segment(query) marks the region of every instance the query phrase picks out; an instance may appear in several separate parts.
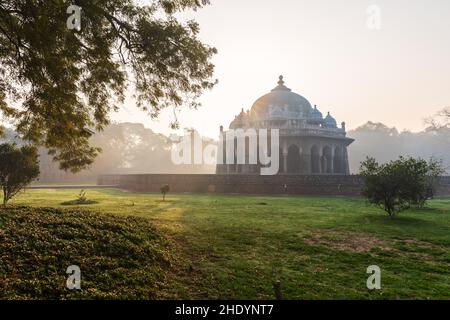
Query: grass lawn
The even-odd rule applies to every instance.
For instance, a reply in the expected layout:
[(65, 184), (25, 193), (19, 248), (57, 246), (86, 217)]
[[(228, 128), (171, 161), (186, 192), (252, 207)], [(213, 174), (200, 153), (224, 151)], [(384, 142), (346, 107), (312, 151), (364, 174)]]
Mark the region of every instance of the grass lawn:
[[(273, 282), (280, 280), (283, 297), (287, 299), (430, 299), (450, 299), (450, 198), (438, 199), (429, 202), (428, 208), (411, 210), (400, 214), (396, 220), (391, 221), (383, 211), (365, 204), (364, 200), (359, 198), (243, 196), (213, 195), (168, 195), (166, 202), (162, 202), (160, 194), (134, 194), (112, 189), (87, 190), (87, 197), (100, 203), (81, 206), (61, 206), (62, 202), (75, 199), (79, 190), (29, 190), (14, 199), (11, 204), (38, 207), (72, 208), (66, 219), (75, 219), (79, 210), (143, 218), (136, 221), (136, 234), (147, 243), (143, 234), (145, 224), (150, 221), (157, 234), (161, 235), (168, 261), (165, 267), (158, 268), (162, 281), (158, 284), (156, 295), (138, 291), (116, 297), (162, 298), (210, 299), (214, 298), (259, 299), (274, 299)], [(366, 287), (368, 265), (377, 265), (382, 269), (381, 290), (369, 291)], [(105, 277), (99, 269), (88, 269), (89, 275), (82, 267), (82, 275), (89, 279)], [(93, 282), (86, 282), (83, 290), (95, 290)], [(149, 286), (155, 287), (154, 278), (149, 276)], [(0, 220), (1, 233), (4, 228), (6, 219)], [(142, 286), (142, 276), (134, 285)], [(77, 246), (77, 238), (71, 246)], [(60, 272), (65, 277), (65, 269)]]

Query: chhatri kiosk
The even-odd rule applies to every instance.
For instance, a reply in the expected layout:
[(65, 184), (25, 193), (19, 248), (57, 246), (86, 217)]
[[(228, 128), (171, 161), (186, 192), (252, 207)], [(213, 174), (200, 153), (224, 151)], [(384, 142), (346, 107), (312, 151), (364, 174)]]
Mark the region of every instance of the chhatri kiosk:
[[(305, 98), (286, 87), (281, 75), (277, 86), (269, 93), (256, 100), (249, 111), (242, 110), (230, 124), (229, 129), (279, 129), (279, 143), (280, 147), (279, 154), (280, 168), (277, 174), (299, 175), (321, 174), (334, 175), (349, 175), (349, 169), (347, 148), (354, 140), (347, 137), (344, 122), (338, 128), (336, 121), (329, 113), (324, 117), (322, 113)], [(260, 164), (225, 164), (225, 158), (222, 164), (217, 164), (216, 174), (260, 174)], [(224, 144), (227, 142), (225, 138), (226, 132), (221, 128)]]

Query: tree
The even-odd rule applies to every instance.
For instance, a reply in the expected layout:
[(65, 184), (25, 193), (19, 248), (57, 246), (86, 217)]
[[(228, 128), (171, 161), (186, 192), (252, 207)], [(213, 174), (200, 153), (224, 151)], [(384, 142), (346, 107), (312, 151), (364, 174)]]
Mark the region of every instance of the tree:
[(426, 123), (430, 125), (430, 127), (436, 130), (438, 130), (444, 128), (450, 128), (450, 107), (446, 107), (439, 111), (437, 113), (430, 117), (425, 120)]
[(39, 173), (38, 152), (36, 148), (29, 145), (25, 145), (19, 148), (12, 144), (5, 143), (0, 145), (0, 181), (3, 191), (3, 205), (6, 206), (8, 201), (33, 180), (38, 177)]
[[(217, 50), (202, 43), (198, 38), (199, 26), (195, 21), (180, 22), (173, 15), (177, 12), (189, 9), (195, 10), (208, 4), (210, 0), (152, 0), (148, 6), (139, 5), (137, 0), (59, 0), (49, 1), (27, 0), (1, 0), (0, 5), (0, 112), (14, 123), (17, 131), (24, 139), (47, 148), (55, 160), (59, 161), (62, 169), (76, 172), (91, 164), (100, 150), (90, 145), (89, 138), (108, 124), (110, 111), (117, 111), (129, 87), (134, 92), (138, 107), (149, 113), (151, 117), (157, 117), (162, 109), (170, 106), (177, 109), (184, 105), (194, 108), (199, 106), (197, 99), (204, 91), (213, 87), (216, 82), (212, 80), (214, 66), (209, 62)], [(69, 5), (81, 6), (81, 30), (70, 30), (67, 26)], [(178, 126), (176, 118), (171, 126)]]
[(438, 176), (444, 172), (441, 163), (432, 159), (428, 162), (421, 159), (407, 158), (401, 157), (397, 160), (380, 165), (374, 158), (368, 158), (361, 163), (360, 174), (364, 181), (363, 195), (367, 198), (369, 202), (382, 208), (388, 213), (390, 218), (393, 219), (397, 213), (408, 209), (412, 206), (424, 206), (435, 186), (434, 182)]
[(167, 183), (166, 185), (162, 186), (160, 190), (163, 195), (163, 201), (165, 201), (165, 198), (166, 194), (170, 191), (170, 187)]

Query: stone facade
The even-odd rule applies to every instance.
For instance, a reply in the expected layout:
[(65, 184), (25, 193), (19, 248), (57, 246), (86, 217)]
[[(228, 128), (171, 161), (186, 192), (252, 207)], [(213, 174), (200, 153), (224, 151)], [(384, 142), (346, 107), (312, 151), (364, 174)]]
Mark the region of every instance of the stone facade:
[[(257, 131), (261, 129), (271, 130), (279, 129), (279, 169), (278, 174), (285, 174), (296, 175), (300, 174), (348, 175), (349, 169), (347, 147), (355, 140), (346, 137), (345, 122), (338, 129), (335, 119), (329, 114), (324, 118), (316, 106), (312, 107), (308, 100), (292, 91), (284, 85), (283, 77), (281, 75), (278, 84), (270, 93), (263, 96), (256, 101), (248, 112), (242, 111), (233, 121), (228, 128), (233, 131), (241, 129), (245, 132), (250, 129)], [(260, 164), (249, 164), (248, 142), (246, 142), (245, 159), (245, 164), (237, 164), (236, 158), (238, 145), (237, 138), (229, 139), (225, 130), (221, 127), (220, 138), (223, 143), (223, 152), (219, 152), (219, 159), (216, 169), (216, 174), (260, 174)], [(230, 164), (226, 157), (227, 147), (234, 151), (235, 162)], [(256, 154), (259, 154), (259, 150), (255, 150)]]

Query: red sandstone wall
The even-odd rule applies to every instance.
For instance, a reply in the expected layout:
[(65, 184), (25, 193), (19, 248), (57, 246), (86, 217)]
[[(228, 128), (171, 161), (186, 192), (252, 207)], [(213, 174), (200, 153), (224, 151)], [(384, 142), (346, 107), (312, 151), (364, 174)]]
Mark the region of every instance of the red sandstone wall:
[[(171, 192), (180, 193), (228, 193), (251, 194), (294, 194), (317, 195), (336, 195), (359, 196), (362, 188), (362, 181), (360, 177), (355, 175), (330, 176), (324, 175), (298, 175), (294, 176), (284, 175), (271, 176), (249, 175), (230, 175), (160, 174), (137, 174), (133, 175), (105, 175), (99, 176), (98, 185), (118, 185), (118, 187), (128, 190), (138, 192), (160, 192), (161, 185), (170, 184)], [(437, 193), (441, 196), (450, 196), (450, 177), (442, 177), (440, 180), (440, 186)]]

